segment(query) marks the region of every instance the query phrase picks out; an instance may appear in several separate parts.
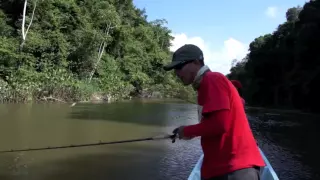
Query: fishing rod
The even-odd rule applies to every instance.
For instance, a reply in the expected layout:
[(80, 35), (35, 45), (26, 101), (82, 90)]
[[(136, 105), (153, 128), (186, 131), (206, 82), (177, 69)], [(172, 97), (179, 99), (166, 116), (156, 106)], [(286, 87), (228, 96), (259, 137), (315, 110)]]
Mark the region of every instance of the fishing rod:
[(92, 143), (82, 144), (72, 145), (60, 146), (48, 147), (36, 148), (32, 148), (9, 150), (0, 151), (0, 153), (20, 152), (27, 151), (31, 151), (50, 150), (54, 149), (73, 148), (80, 147), (91, 146), (106, 145), (113, 144), (117, 144), (134, 142), (145, 141), (159, 140), (164, 139), (172, 139), (172, 143), (174, 143), (176, 138), (176, 134), (172, 134), (174, 135), (170, 135), (158, 136), (145, 138), (126, 140), (118, 141), (104, 142)]

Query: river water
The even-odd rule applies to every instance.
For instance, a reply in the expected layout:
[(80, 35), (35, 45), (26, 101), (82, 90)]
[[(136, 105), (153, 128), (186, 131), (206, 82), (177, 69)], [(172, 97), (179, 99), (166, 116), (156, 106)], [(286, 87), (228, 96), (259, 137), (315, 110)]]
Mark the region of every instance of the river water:
[[(115, 141), (149, 137), (169, 133), (177, 126), (197, 123), (197, 113), (196, 106), (192, 104), (187, 104), (180, 101), (148, 100), (136, 100), (105, 104), (83, 103), (70, 107), (66, 104), (18, 104), (0, 105), (0, 150), (69, 145), (74, 144), (93, 143), (101, 141)], [(0, 180), (69, 180), (73, 179), (80, 180), (90, 179), (99, 180), (125, 180), (129, 179), (158, 180), (183, 180), (187, 178), (200, 155), (201, 151), (199, 139), (195, 139), (188, 141), (178, 141), (172, 144), (170, 140), (149, 141), (88, 147), (0, 154)], [(260, 147), (266, 154), (281, 180), (291, 180), (320, 179), (319, 173), (317, 173), (319, 156), (317, 153), (320, 149), (316, 146), (319, 123), (316, 118), (308, 116), (269, 114), (257, 111), (248, 112), (248, 118)]]

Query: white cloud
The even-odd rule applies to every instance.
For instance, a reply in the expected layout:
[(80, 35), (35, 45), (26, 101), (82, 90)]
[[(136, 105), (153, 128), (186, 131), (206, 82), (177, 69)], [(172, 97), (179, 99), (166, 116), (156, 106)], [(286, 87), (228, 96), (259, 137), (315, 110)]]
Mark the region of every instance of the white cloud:
[(265, 12), (266, 16), (270, 18), (276, 18), (276, 17), (278, 13), (278, 8), (276, 7), (268, 7), (266, 11)]
[(193, 44), (198, 46), (203, 51), (205, 62), (205, 64), (209, 66), (212, 71), (215, 71), (220, 72), (226, 75), (230, 72), (231, 64), (233, 59), (236, 59), (241, 60), (245, 57), (248, 52), (248, 46), (245, 44), (233, 38), (230, 38), (225, 41), (220, 49), (214, 49), (210, 47), (210, 44), (200, 37), (189, 37), (185, 34), (183, 33), (179, 33), (181, 34), (173, 34), (171, 35), (175, 38), (174, 39), (171, 43), (173, 44), (170, 48), (171, 52), (176, 50), (180, 47), (186, 44)]

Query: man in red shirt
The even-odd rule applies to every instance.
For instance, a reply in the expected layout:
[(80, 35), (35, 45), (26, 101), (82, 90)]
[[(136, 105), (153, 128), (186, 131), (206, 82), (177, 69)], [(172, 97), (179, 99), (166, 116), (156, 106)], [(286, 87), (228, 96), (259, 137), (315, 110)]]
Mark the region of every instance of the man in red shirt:
[(194, 125), (184, 126), (175, 129), (173, 133), (178, 135), (179, 139), (190, 139), (199, 136), (201, 137), (201, 144), (204, 155), (203, 163), (201, 169), (201, 178), (205, 180), (231, 179), (234, 180), (256, 180), (260, 179), (259, 174), (259, 167), (265, 166), (264, 162), (252, 133), (239, 95), (236, 89), (233, 85), (223, 74), (216, 72), (212, 72), (208, 67), (204, 65), (204, 60), (202, 50), (194, 45), (188, 44), (179, 48), (173, 55), (172, 62), (163, 68), (167, 71), (174, 69), (176, 75), (180, 78), (184, 85), (192, 85), (198, 94), (199, 114), (199, 123)]

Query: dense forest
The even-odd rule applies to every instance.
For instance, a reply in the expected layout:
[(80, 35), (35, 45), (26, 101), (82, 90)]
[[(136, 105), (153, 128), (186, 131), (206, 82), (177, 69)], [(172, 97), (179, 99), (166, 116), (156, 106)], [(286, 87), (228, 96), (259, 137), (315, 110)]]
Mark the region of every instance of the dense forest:
[(169, 49), (172, 38), (170, 35), (171, 31), (166, 27), (166, 21), (161, 19), (148, 22), (145, 10), (137, 9), (131, 0), (0, 0), (0, 102), (21, 102), (53, 99), (63, 101), (76, 101), (87, 100), (93, 97), (110, 100), (140, 95), (141, 96), (193, 97), (191, 88), (182, 86), (172, 72), (166, 73), (162, 68), (163, 64), (171, 61), (170, 57), (171, 53)]
[[(44, 100), (79, 101), (95, 98), (109, 100), (113, 99), (128, 98), (134, 96), (152, 96), (186, 98), (194, 97), (194, 91), (189, 87), (184, 87), (177, 79), (172, 72), (164, 72), (162, 65), (171, 61), (170, 42), (173, 38), (170, 30), (166, 26), (166, 20), (161, 19), (148, 22), (145, 10), (136, 8), (131, 0), (0, 0), (0, 102), (20, 102)], [(244, 86), (243, 94), (249, 105), (256, 106), (279, 107), (291, 108), (315, 111), (320, 98), (317, 82), (320, 82), (320, 6), (320, 0), (314, 0), (306, 3), (303, 7), (292, 7), (285, 13), (287, 21), (282, 24), (272, 33), (257, 38), (249, 45), (249, 52), (245, 58), (234, 63), (227, 78), (240, 80)]]
[(278, 107), (298, 109), (309, 111), (319, 112), (318, 108), (320, 100), (320, 67), (320, 0), (312, 0), (301, 7), (296, 7), (288, 9), (285, 15), (287, 20), (282, 24), (272, 33), (257, 38), (249, 45), (249, 52), (245, 58), (235, 64), (231, 69), (227, 77), (231, 79), (236, 79), (243, 83), (243, 95), (249, 104), (256, 106)]

